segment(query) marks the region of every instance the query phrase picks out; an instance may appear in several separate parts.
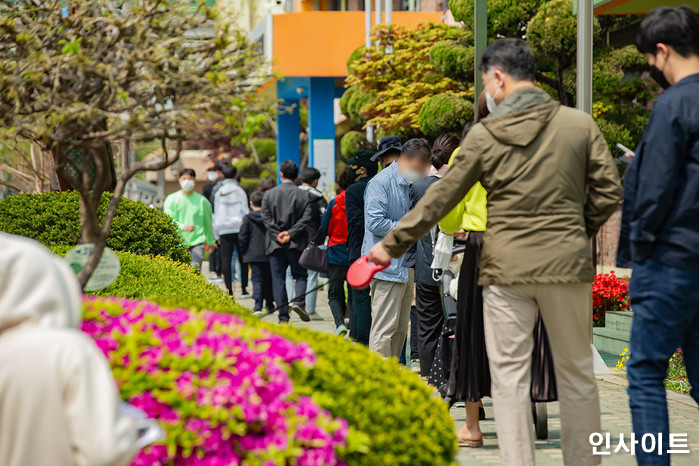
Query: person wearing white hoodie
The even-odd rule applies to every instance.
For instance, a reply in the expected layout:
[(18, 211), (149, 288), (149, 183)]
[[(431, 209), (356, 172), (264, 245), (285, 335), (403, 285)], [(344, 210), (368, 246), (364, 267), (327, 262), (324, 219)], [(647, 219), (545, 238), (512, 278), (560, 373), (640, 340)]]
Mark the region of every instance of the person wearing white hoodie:
[[(239, 249), (239, 241), (238, 237), (243, 220), (249, 213), (248, 199), (245, 190), (236, 182), (237, 169), (232, 165), (227, 165), (223, 167), (224, 180), (219, 182), (215, 191), (213, 201), (214, 208), (213, 217), (213, 223), (214, 235), (220, 244), (221, 256), (221, 266), (225, 285), (230, 295), (233, 295), (231, 267), (234, 250), (239, 251), (238, 256), (242, 259)], [(241, 282), (244, 286), (247, 279), (242, 280), (243, 275), (247, 276), (246, 264), (241, 262)], [(247, 294), (246, 290), (242, 289), (243, 295)]]
[(74, 273), (62, 260), (35, 241), (0, 232), (0, 367), (0, 464), (4, 466), (119, 466), (129, 464), (137, 452), (137, 431), (134, 421), (120, 412), (118, 390), (107, 361), (90, 337), (79, 330), (82, 310), (81, 291)]

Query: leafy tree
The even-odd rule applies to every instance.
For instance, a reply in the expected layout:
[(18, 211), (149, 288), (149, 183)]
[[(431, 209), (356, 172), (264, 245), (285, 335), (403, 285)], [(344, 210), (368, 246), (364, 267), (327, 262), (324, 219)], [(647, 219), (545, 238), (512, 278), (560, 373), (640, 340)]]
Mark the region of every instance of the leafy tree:
[[(258, 105), (254, 92), (266, 68), (261, 57), (249, 47), (241, 36), (232, 35), (225, 26), (216, 29), (214, 13), (201, 2), (173, 2), (166, 0), (86, 0), (68, 3), (62, 0), (1, 0), (0, 8), (0, 139), (29, 141), (53, 155), (57, 174), (63, 184), (76, 190), (80, 196), (82, 242), (95, 242), (95, 252), (78, 276), (84, 286), (100, 259), (114, 216), (128, 180), (139, 172), (164, 169), (178, 160), (184, 142), (207, 134), (212, 117), (221, 121), (219, 130), (233, 136), (241, 130), (239, 115)], [(133, 143), (160, 140), (163, 156), (159, 162), (126, 164), (119, 178), (114, 177), (111, 144), (122, 146), (128, 154)], [(114, 194), (102, 221), (97, 216), (103, 191), (111, 188)]]
[[(418, 116), (421, 108), (432, 96), (444, 93), (459, 97), (466, 96), (469, 90), (469, 83), (449, 77), (439, 70), (430, 57), (431, 48), (438, 43), (468, 44), (472, 47), (472, 34), (468, 30), (440, 24), (427, 23), (419, 25), (416, 29), (407, 29), (398, 25), (380, 25), (375, 28), (372, 35), (372, 43), (379, 45), (370, 49), (349, 63), (352, 72), (347, 80), (351, 94), (347, 99), (343, 112), (350, 117), (357, 114), (377, 128), (379, 135), (389, 133), (407, 138), (420, 134)], [(357, 108), (360, 93), (374, 97), (361, 100), (361, 106)]]

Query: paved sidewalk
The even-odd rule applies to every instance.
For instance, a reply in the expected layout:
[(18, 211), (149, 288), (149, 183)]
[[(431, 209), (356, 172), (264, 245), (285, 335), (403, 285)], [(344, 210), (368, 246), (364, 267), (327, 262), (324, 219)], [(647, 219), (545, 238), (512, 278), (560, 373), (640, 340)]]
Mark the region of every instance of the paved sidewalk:
[[(632, 430), (624, 379), (612, 374), (598, 379), (601, 407), (603, 432), (610, 432), (612, 451), (618, 443), (619, 433), (624, 433), (624, 438), (628, 439)], [(688, 397), (670, 395), (682, 401), (668, 400), (672, 433), (688, 433), (688, 441), (691, 454), (673, 455), (673, 465), (682, 466), (699, 465), (699, 412)], [(490, 398), (483, 400), (488, 419), (480, 423), (484, 436), (484, 447), (475, 449), (460, 448), (457, 457), (458, 464), (471, 466), (500, 464), (494, 421), (492, 417), (492, 404)], [(548, 415), (549, 439), (536, 442), (536, 465), (563, 465), (563, 459), (560, 444), (559, 403), (547, 403)], [(292, 314), (291, 324), (328, 333), (335, 331), (327, 299), (327, 289), (319, 292), (317, 300), (317, 312), (325, 319), (321, 321), (301, 322), (296, 314)], [(603, 464), (614, 465), (636, 465), (635, 458), (626, 453), (615, 454), (603, 457)], [(457, 428), (464, 422), (465, 414), (463, 407), (453, 407), (451, 413)], [(240, 304), (252, 308), (253, 299), (239, 299)], [(276, 321), (276, 316), (268, 316), (264, 320)]]

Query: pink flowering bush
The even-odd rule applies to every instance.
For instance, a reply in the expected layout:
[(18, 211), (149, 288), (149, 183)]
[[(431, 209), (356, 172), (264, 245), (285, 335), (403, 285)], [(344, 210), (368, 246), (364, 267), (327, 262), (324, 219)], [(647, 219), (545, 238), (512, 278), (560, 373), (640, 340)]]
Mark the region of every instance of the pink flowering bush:
[(165, 440), (146, 447), (134, 460), (133, 465), (212, 465), (259, 464), (333, 465), (344, 464), (343, 456), (352, 452), (347, 422), (319, 407), (310, 397), (296, 394), (292, 380), (294, 373), (306, 371), (316, 363), (316, 356), (307, 344), (294, 342), (263, 329), (245, 325), (244, 321), (232, 315), (207, 312), (194, 313), (183, 309), (166, 310), (152, 303), (118, 298), (86, 298), (83, 327), (109, 359), (123, 399), (157, 419), (168, 436)]

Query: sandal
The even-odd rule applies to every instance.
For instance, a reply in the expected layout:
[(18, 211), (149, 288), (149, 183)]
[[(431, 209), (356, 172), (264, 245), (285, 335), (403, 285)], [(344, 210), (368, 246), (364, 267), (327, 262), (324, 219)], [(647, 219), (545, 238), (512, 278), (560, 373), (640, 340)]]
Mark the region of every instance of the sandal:
[(459, 447), (476, 448), (482, 448), (483, 446), (483, 441), (482, 439), (476, 440), (466, 440), (458, 439), (459, 445)]

